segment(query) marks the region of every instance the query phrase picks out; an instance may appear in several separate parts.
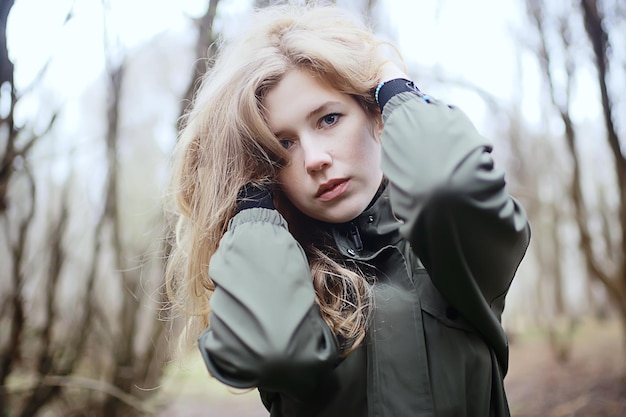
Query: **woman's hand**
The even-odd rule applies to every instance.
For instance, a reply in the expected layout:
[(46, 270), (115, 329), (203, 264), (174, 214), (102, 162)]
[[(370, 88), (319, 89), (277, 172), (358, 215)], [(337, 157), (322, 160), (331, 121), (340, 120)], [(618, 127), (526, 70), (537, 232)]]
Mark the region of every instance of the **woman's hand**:
[(235, 214), (246, 209), (256, 208), (276, 209), (273, 200), (273, 193), (271, 187), (266, 184), (261, 185), (254, 183), (249, 183), (244, 185), (239, 192), (237, 200), (237, 206)]
[(403, 67), (401, 56), (399, 52), (394, 46), (387, 42), (381, 40), (376, 50), (377, 57), (379, 62), (383, 63), (380, 67), (378, 73), (378, 82), (379, 84), (390, 80), (400, 78), (409, 79), (407, 74)]
[(379, 55), (380, 62), (384, 63), (380, 67), (378, 73), (378, 82), (377, 87), (374, 93), (374, 97), (382, 112), (384, 105), (391, 96), (398, 92), (396, 88), (392, 88), (392, 94), (383, 94), (384, 98), (381, 102), (379, 94), (384, 85), (393, 80), (398, 80), (391, 84), (396, 84), (401, 82), (400, 80), (406, 81), (410, 80), (408, 75), (406, 72), (398, 62), (399, 54), (397, 50), (395, 50), (395, 58), (389, 54), (389, 49), (386, 48), (386, 44), (382, 43), (379, 47), (377, 52)]
[(401, 69), (399, 65), (395, 62), (388, 59), (382, 66), (379, 71), (379, 80), (378, 78), (379, 83), (387, 82), (387, 81), (398, 78), (409, 79), (409, 77), (404, 70)]

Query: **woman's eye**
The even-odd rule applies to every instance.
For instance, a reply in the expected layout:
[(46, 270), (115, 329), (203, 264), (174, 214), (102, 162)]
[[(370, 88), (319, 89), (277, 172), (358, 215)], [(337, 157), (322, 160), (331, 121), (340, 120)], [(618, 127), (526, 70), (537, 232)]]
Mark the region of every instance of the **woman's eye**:
[(338, 113), (330, 113), (332, 114), (325, 115), (321, 120), (321, 125), (324, 127), (331, 126), (335, 124), (339, 120), (340, 116)]
[(280, 139), (279, 142), (283, 148), (288, 149), (293, 145), (293, 141), (288, 139)]

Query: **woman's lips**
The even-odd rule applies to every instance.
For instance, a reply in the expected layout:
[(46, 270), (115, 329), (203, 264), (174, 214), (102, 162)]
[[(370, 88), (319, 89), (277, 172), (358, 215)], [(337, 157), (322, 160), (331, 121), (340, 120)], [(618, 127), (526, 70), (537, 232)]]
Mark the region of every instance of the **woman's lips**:
[(347, 179), (339, 179), (337, 180), (332, 180), (320, 186), (316, 195), (317, 199), (322, 202), (329, 202), (335, 199), (343, 194), (346, 190), (348, 186), (349, 180)]

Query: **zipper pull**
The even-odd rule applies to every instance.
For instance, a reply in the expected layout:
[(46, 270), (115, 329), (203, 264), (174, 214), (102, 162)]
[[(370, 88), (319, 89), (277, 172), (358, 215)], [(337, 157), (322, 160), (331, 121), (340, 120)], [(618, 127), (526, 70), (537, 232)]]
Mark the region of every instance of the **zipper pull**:
[(352, 240), (355, 246), (357, 251), (361, 251), (363, 248), (363, 244), (358, 227), (357, 226), (354, 222), (351, 222), (351, 224), (350, 231)]

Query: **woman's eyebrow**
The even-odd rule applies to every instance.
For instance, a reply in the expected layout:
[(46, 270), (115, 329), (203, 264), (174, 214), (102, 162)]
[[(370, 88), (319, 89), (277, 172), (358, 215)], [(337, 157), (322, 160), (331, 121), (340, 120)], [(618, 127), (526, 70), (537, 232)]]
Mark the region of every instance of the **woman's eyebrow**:
[(321, 113), (323, 113), (327, 112), (329, 107), (332, 107), (336, 105), (340, 105), (341, 103), (337, 101), (331, 100), (324, 103), (307, 114), (307, 120), (312, 118)]
[[(338, 101), (330, 100), (323, 103), (311, 111), (306, 115), (306, 120), (311, 120), (309, 119), (316, 118), (319, 114), (323, 114), (329, 111), (329, 109), (333, 107), (342, 104)], [(287, 133), (289, 133), (289, 129), (283, 130), (272, 132), (275, 137), (279, 137), (283, 136)]]

